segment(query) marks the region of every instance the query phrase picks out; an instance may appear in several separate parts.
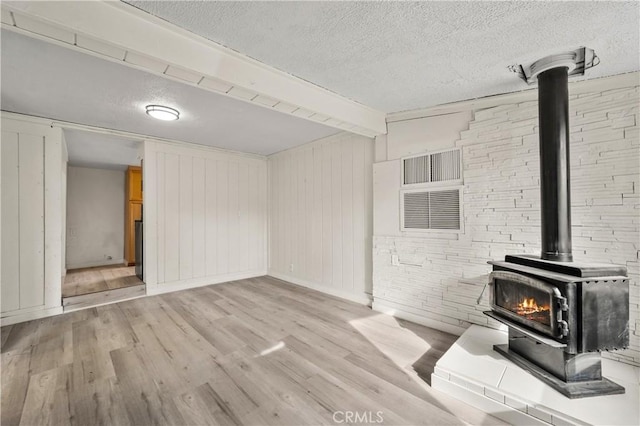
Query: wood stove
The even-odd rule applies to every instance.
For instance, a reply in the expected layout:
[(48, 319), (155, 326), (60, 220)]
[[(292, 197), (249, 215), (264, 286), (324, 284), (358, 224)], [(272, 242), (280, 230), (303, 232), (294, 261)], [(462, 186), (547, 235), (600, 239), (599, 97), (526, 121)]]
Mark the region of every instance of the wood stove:
[(539, 121), (541, 170), (542, 252), (540, 257), (527, 255), (507, 256), (504, 261), (491, 261), (493, 271), (490, 276), (490, 305), (492, 309), (484, 314), (507, 325), (509, 332), (508, 345), (495, 345), (494, 349), (569, 398), (625, 393), (624, 388), (602, 376), (600, 352), (625, 348), (629, 345), (629, 284), (625, 267), (608, 264), (585, 264), (573, 262), (571, 243), (568, 95), (568, 73), (571, 68), (567, 63), (567, 54), (538, 60)]
[(490, 302), (492, 310), (487, 315), (507, 325), (509, 329), (509, 345), (496, 345), (494, 349), (535, 375), (569, 398), (575, 398), (598, 395), (624, 393), (624, 388), (602, 377), (600, 351), (621, 349), (628, 346), (629, 288), (625, 268), (613, 265), (577, 264), (565, 264), (555, 261), (546, 261), (530, 256), (507, 256), (504, 261), (492, 261), (493, 271), (490, 276)]

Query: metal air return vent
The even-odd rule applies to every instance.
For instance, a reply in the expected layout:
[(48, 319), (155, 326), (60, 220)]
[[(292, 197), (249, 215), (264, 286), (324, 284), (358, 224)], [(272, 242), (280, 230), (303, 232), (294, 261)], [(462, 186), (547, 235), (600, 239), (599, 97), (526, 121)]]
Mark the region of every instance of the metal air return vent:
[(431, 183), (460, 183), (462, 178), (461, 153), (460, 149), (454, 149), (404, 158), (402, 163), (403, 167), (403, 185), (411, 185)]
[(402, 215), (402, 231), (429, 230), (453, 230), (457, 231), (461, 229), (461, 188), (456, 189), (438, 190), (410, 190), (402, 191), (401, 201)]

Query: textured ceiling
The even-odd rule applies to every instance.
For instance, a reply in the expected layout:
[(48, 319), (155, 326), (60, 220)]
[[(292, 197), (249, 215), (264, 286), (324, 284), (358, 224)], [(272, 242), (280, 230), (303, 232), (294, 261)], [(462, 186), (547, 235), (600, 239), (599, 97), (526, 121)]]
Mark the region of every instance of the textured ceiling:
[(388, 112), (413, 109), (473, 98), (527, 89), (527, 85), (506, 69), (508, 65), (533, 61), (547, 55), (586, 46), (595, 49), (602, 63), (588, 71), (587, 79), (640, 70), (639, 34), (640, 10), (638, 2), (392, 2), (205, 2), (173, 1), (126, 1), (137, 7), (177, 25), (275, 67), (369, 106)]
[[(188, 142), (257, 154), (270, 154), (336, 133), (336, 129), (220, 95), (125, 66), (2, 29), (1, 58), (1, 104), (3, 110)], [(182, 112), (180, 120), (173, 122), (158, 121), (146, 115), (143, 108), (148, 104), (161, 104), (175, 107)]]
[(128, 165), (140, 165), (140, 161), (138, 157), (142, 142), (119, 137), (72, 129), (64, 129), (69, 159), (69, 165), (74, 166), (99, 168), (117, 170), (125, 170)]

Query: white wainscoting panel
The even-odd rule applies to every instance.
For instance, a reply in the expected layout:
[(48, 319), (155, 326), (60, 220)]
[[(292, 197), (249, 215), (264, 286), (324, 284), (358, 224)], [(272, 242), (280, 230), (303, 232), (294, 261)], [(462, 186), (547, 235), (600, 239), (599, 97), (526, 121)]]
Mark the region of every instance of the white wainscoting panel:
[(2, 245), (0, 261), (1, 276), (0, 285), (1, 307), (0, 311), (3, 325), (61, 312), (62, 257), (63, 219), (63, 170), (66, 166), (66, 154), (61, 129), (22, 119), (13, 119), (13, 114), (2, 113), (1, 165), (1, 215)]
[(144, 247), (144, 271), (148, 295), (266, 274), (267, 237), (267, 163), (264, 157), (238, 154), (187, 144), (179, 144), (145, 141), (143, 166), (145, 201), (143, 211), (145, 224)]
[(373, 139), (345, 133), (341, 133), (269, 157), (270, 219), (270, 257), (269, 274), (279, 278), (339, 296), (367, 303), (371, 289), (372, 188)]

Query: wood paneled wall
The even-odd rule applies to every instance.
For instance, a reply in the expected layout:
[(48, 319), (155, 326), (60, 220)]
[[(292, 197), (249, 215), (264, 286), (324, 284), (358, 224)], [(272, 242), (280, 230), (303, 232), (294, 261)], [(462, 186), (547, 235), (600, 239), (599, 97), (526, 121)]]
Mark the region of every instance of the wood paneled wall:
[(267, 180), (267, 164), (263, 157), (229, 153), (192, 145), (146, 141), (143, 166), (145, 201), (143, 214), (145, 231), (144, 271), (149, 294), (266, 274)]
[(344, 133), (269, 156), (270, 220), (269, 234), (270, 254), (269, 274), (282, 279), (361, 302), (368, 302), (371, 291), (372, 186), (373, 140), (360, 136)]
[(61, 312), (61, 286), (63, 271), (63, 193), (64, 175), (63, 171), (66, 167), (66, 154), (61, 129), (27, 121), (13, 119), (3, 113), (2, 122), (1, 155), (1, 267), (0, 289), (2, 325), (22, 321)]

